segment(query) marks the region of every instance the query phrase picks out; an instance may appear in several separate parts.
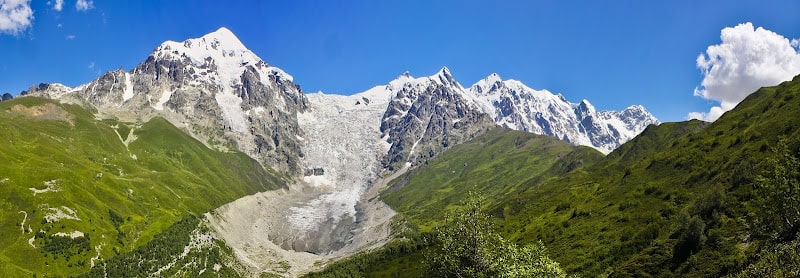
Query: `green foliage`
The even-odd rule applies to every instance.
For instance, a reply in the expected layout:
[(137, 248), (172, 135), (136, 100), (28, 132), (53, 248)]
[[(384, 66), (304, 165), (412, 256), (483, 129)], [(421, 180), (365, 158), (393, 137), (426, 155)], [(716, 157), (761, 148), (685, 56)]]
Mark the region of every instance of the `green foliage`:
[[(202, 269), (203, 276), (212, 277), (236, 277), (240, 275), (228, 265), (234, 262), (232, 251), (221, 242), (215, 242), (210, 246), (203, 248), (189, 248), (189, 252), (184, 255), (182, 254), (190, 244), (193, 235), (198, 235), (198, 231), (202, 232), (201, 219), (195, 216), (188, 216), (174, 224), (145, 245), (138, 247), (132, 251), (113, 257), (106, 261), (95, 266), (88, 272), (79, 277), (147, 277), (158, 272), (160, 276), (171, 277), (196, 277)], [(214, 269), (213, 265), (219, 265), (219, 269)]]
[(548, 258), (545, 247), (541, 242), (520, 248), (519, 246), (504, 239), (494, 231), (492, 218), (481, 211), (481, 200), (477, 195), (470, 195), (464, 206), (445, 217), (444, 225), (435, 228), (435, 244), (426, 257), (429, 267), (429, 276), (434, 277), (566, 277), (565, 273), (560, 269), (559, 264)]
[(421, 267), (403, 268), (410, 262), (415, 262), (422, 259), (421, 253), (426, 247), (425, 240), (420, 238), (412, 240), (413, 239), (402, 238), (404, 239), (396, 239), (390, 242), (378, 249), (357, 254), (331, 264), (319, 271), (306, 274), (304, 277), (423, 277), (424, 272)]
[(499, 257), (496, 253), (496, 249), (502, 248), (504, 243), (501, 237), (493, 232), (493, 223), (489, 215), (481, 212), (480, 201), (474, 196), (470, 196), (464, 206), (445, 216), (444, 224), (435, 228), (436, 247), (434, 252), (426, 257), (426, 261), (430, 264), (430, 269), (432, 276), (441, 277), (491, 277), (500, 275), (498, 269), (493, 268), (495, 260)]
[[(42, 251), (50, 254), (54, 259), (58, 259), (59, 256), (64, 256), (65, 260), (69, 262), (72, 257), (91, 251), (89, 236), (82, 236), (73, 238), (69, 236), (53, 235), (47, 235), (43, 232), (38, 232), (35, 236), (36, 239), (41, 239), (41, 241), (33, 241), (36, 243), (41, 243)], [(85, 260), (81, 260), (76, 263), (82, 266), (87, 262)]]
[[(173, 126), (163, 118), (155, 118), (146, 123), (124, 123), (114, 119), (97, 120), (95, 116), (82, 107), (34, 97), (24, 97), (0, 103), (0, 175), (0, 272), (18, 274), (12, 276), (70, 276), (88, 271), (92, 258), (106, 259), (129, 252), (146, 244), (177, 221), (189, 215), (199, 215), (242, 196), (279, 187), (283, 182), (244, 154), (219, 152), (208, 148)], [(125, 139), (132, 129), (134, 136), (127, 147), (116, 133), (116, 128)], [(56, 234), (75, 235), (76, 230), (85, 236), (65, 237)]]
[(728, 277), (742, 278), (775, 277), (800, 277), (800, 241), (796, 240), (791, 242), (776, 245), (763, 251), (755, 257), (756, 261), (743, 270), (735, 274), (729, 275)]
[(757, 203), (760, 209), (757, 215), (755, 226), (760, 234), (772, 240), (789, 241), (795, 239), (800, 231), (800, 161), (796, 148), (791, 147), (789, 141), (786, 137), (782, 137), (773, 149), (772, 155), (766, 159), (766, 171), (756, 179)]
[(578, 171), (602, 158), (602, 154), (593, 149), (582, 147), (576, 147), (555, 138), (499, 128), (490, 131), (472, 140), (456, 146), (435, 158), (428, 163), (393, 181), (391, 189), (382, 195), (383, 199), (395, 209), (403, 213), (406, 218), (425, 232), (429, 231), (443, 219), (445, 212), (455, 209), (466, 200), (467, 191), (472, 191), (491, 200), (501, 200), (517, 195), (526, 190), (552, 178), (573, 171)]

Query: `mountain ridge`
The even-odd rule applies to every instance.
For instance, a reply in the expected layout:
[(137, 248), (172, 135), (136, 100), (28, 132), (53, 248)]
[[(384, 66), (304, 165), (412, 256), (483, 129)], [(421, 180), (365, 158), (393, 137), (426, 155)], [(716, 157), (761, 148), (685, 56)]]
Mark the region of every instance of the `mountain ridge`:
[[(56, 83), (33, 86), (22, 94), (54, 98), (83, 100), (99, 108), (100, 112), (123, 118), (129, 117), (144, 119), (160, 114), (211, 147), (238, 149), (265, 164), (286, 172), (297, 174), (302, 172), (302, 131), (296, 123), (297, 113), (307, 109), (308, 100), (292, 76), (279, 68), (269, 65), (251, 51), (228, 28), (222, 27), (210, 33), (180, 42), (168, 40), (156, 47), (146, 60), (127, 72), (122, 69), (108, 72), (94, 81), (72, 88)], [(465, 89), (445, 66), (432, 76), (413, 78), (408, 71), (384, 85), (377, 86), (364, 92), (370, 91), (383, 86), (390, 87), (388, 98), (395, 99), (405, 85), (419, 86), (421, 81), (445, 87), (464, 101), (463, 107), (450, 107), (463, 112), (487, 114), (494, 123), (509, 128), (544, 135), (550, 135), (577, 145), (591, 146), (606, 154), (640, 132), (648, 125), (661, 123), (641, 105), (633, 105), (622, 111), (598, 111), (586, 100), (571, 104), (562, 94), (555, 95), (546, 90), (534, 90), (518, 80), (504, 80), (495, 72)], [(383, 164), (388, 167), (399, 162), (423, 161), (419, 151), (416, 158), (407, 157), (416, 141), (407, 142), (410, 138), (389, 140), (396, 145)], [(389, 111), (400, 108), (391, 101), (384, 118), (398, 115)], [(438, 119), (437, 129), (445, 130), (445, 123)], [(443, 147), (429, 146), (434, 155)], [(452, 142), (436, 143), (448, 145), (459, 141)]]

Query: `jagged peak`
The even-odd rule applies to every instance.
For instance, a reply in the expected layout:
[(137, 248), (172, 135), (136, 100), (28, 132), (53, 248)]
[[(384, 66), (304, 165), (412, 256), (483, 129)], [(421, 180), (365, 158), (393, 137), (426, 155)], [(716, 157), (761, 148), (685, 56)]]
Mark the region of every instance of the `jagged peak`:
[(463, 89), (461, 86), (455, 79), (448, 68), (444, 65), (437, 73), (433, 75), (428, 77), (431, 81), (437, 82), (443, 85), (450, 86), (454, 86)]
[(245, 46), (228, 28), (222, 27), (215, 31), (198, 38), (190, 38), (182, 42), (170, 41), (163, 42), (152, 54), (157, 58), (178, 58), (187, 57), (197, 64), (202, 64), (206, 58), (210, 57), (216, 60), (224, 58), (233, 58), (242, 62), (247, 62), (255, 64), (263, 61)]
[(401, 88), (406, 84), (414, 80), (414, 78), (410, 73), (409, 71), (405, 71), (405, 72), (387, 84), (387, 88), (391, 91), (399, 90)]
[(484, 80), (492, 82), (499, 82), (503, 81), (501, 77), (500, 77), (498, 73), (491, 73), (490, 75), (483, 79)]
[(151, 55), (157, 59), (182, 60), (188, 58), (194, 65), (201, 66), (209, 63), (208, 58), (212, 59), (214, 64), (218, 66), (220, 74), (226, 75), (226, 83), (230, 83), (231, 79), (239, 76), (246, 66), (254, 66), (264, 71), (263, 74), (276, 74), (286, 80), (293, 81), (293, 77), (282, 70), (278, 68), (270, 66), (255, 54), (244, 46), (244, 45), (235, 34), (225, 27), (221, 27), (215, 31), (198, 38), (191, 38), (182, 42), (168, 41), (161, 44)]
[(235, 34), (225, 27), (220, 27), (219, 29), (213, 32), (206, 34), (199, 39), (204, 39), (207, 41), (214, 41), (218, 42), (223, 46), (227, 48), (234, 49), (247, 49)]
[(563, 94), (559, 93), (558, 92), (557, 96), (560, 100), (566, 103), (568, 103), (569, 102)]
[(593, 113), (597, 111), (596, 110), (595, 108), (588, 100), (584, 99), (578, 104), (578, 108), (582, 111)]
[(452, 75), (448, 67), (444, 66), (436, 73), (436, 75), (447, 76), (451, 76), (452, 78)]
[(502, 79), (497, 73), (493, 73), (488, 76), (480, 80), (471, 86), (470, 90), (477, 94), (482, 94), (486, 93), (490, 91), (504, 81)]

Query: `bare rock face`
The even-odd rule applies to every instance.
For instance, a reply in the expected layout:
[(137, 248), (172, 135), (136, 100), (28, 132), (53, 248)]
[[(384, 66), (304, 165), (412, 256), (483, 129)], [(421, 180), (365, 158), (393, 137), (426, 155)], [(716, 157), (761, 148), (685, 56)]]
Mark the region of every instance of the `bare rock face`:
[(300, 174), (302, 170), (299, 160), (303, 157), (299, 141), (303, 134), (297, 123), (297, 113), (307, 110), (307, 100), (299, 87), (293, 83), (293, 78), (278, 68), (270, 66), (249, 50), (228, 29), (223, 28), (202, 37), (181, 42), (167, 41), (160, 45), (146, 60), (127, 72), (122, 69), (108, 72), (96, 80), (73, 89), (59, 84), (43, 84), (33, 87), (22, 94), (84, 101), (95, 107), (101, 114), (128, 120), (146, 120), (156, 115), (164, 117), (211, 147), (226, 149), (236, 149), (279, 171)]
[(380, 128), (391, 147), (382, 162), (385, 168), (392, 170), (398, 169), (406, 163), (416, 164), (421, 163), (442, 152), (448, 148), (471, 139), (495, 126), (490, 117), (483, 112), (472, 98), (466, 94), (464, 88), (454, 79), (449, 70), (445, 67), (435, 75), (428, 77), (413, 79), (406, 75), (406, 81), (401, 82), (393, 81), (395, 95), (389, 103)]

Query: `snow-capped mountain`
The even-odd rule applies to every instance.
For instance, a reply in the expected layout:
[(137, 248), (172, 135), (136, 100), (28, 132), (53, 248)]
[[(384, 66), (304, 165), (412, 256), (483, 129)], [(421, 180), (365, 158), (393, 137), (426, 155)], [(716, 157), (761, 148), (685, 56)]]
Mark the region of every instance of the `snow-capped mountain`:
[(380, 181), (383, 169), (398, 174), (408, 166), (423, 163), (449, 148), (473, 138), (498, 125), (539, 134), (555, 136), (574, 144), (591, 146), (607, 153), (658, 121), (641, 106), (632, 106), (622, 111), (597, 111), (587, 100), (571, 104), (563, 96), (532, 89), (515, 80), (503, 80), (495, 73), (465, 89), (445, 67), (432, 76), (415, 78), (406, 72), (390, 82), (350, 96), (303, 93), (290, 75), (278, 68), (269, 65), (248, 49), (226, 27), (198, 38), (164, 42), (134, 69), (110, 71), (94, 81), (72, 88), (59, 84), (42, 84), (32, 87), (22, 94), (53, 98), (94, 107), (100, 116), (132, 121), (145, 121), (159, 115), (211, 147), (239, 149), (264, 165), (297, 177), (286, 191), (249, 196), (227, 205), (210, 217), (218, 234), (242, 256), (244, 262), (258, 269), (268, 268), (278, 256), (304, 267), (312, 267), (314, 260), (343, 254), (378, 244), (388, 237), (388, 221), (394, 213), (377, 198), (379, 191), (369, 190)]
[(434, 156), (445, 149), (473, 138), (494, 126), (490, 118), (482, 112), (477, 104), (454, 78), (448, 68), (444, 67), (436, 74), (428, 77), (414, 78), (405, 73), (382, 88), (377, 87), (372, 90), (385, 90), (387, 96), (391, 98), (381, 123), (380, 129), (385, 139), (391, 146), (383, 161), (384, 167), (392, 170), (406, 163), (417, 163)]
[(633, 105), (622, 111), (598, 111), (585, 99), (578, 103), (571, 103), (561, 94), (556, 95), (546, 90), (535, 90), (516, 80), (502, 80), (498, 74), (492, 74), (471, 86), (466, 93), (472, 96), (480, 105), (483, 111), (491, 116), (497, 124), (509, 128), (544, 135), (553, 136), (577, 145), (591, 146), (606, 154), (636, 136), (650, 124), (659, 124), (658, 120), (643, 107), (639, 105)]
[(92, 82), (71, 88), (58, 84), (43, 84), (33, 87), (23, 94), (49, 97), (90, 103), (102, 113), (128, 120), (145, 120), (157, 115), (164, 117), (177, 126), (186, 130), (201, 141), (215, 147), (231, 146), (272, 167), (280, 170), (299, 173), (300, 144), (301, 132), (298, 126), (296, 114), (306, 109), (307, 100), (291, 76), (278, 68), (269, 65), (245, 47), (231, 31), (224, 27), (201, 37), (180, 42), (168, 41), (158, 46), (146, 60), (127, 72), (122, 69), (108, 72)]

